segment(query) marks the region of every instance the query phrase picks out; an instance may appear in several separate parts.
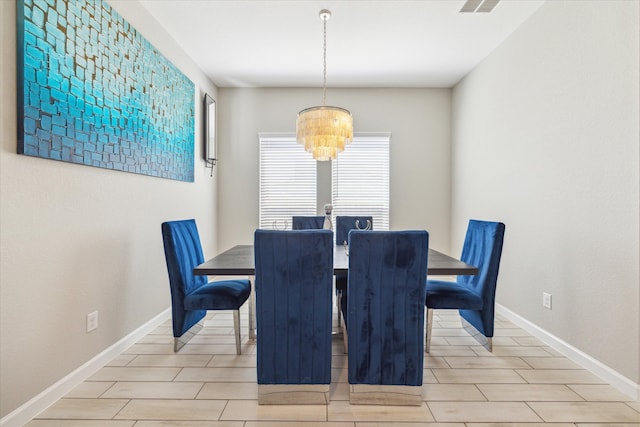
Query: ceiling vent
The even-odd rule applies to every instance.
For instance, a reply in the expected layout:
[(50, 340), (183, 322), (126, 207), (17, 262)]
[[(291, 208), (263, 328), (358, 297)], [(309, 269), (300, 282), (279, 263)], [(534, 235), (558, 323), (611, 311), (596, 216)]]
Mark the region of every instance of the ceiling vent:
[(467, 0), (464, 4), (462, 8), (460, 9), (460, 13), (486, 13), (491, 12), (500, 0)]

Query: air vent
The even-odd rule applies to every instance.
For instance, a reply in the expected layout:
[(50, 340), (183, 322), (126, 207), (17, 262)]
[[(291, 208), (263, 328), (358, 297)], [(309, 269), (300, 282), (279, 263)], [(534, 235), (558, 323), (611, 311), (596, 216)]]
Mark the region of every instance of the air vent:
[(491, 12), (500, 0), (467, 0), (464, 4), (462, 8), (460, 9), (460, 13), (486, 13)]

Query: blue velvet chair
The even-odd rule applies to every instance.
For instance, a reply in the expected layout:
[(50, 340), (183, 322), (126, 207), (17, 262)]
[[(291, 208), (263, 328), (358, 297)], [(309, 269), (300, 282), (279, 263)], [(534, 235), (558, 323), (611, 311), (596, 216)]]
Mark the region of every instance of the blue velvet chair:
[(295, 230), (318, 229), (323, 229), (325, 217), (323, 216), (292, 216), (292, 229)]
[(331, 376), (332, 303), (333, 269), (333, 232), (328, 230), (275, 231), (258, 229), (254, 233), (257, 340), (257, 375), (259, 404), (328, 404)]
[(469, 221), (461, 256), (461, 260), (477, 267), (479, 271), (477, 275), (460, 275), (455, 282), (436, 280), (427, 280), (427, 292), (426, 296), (427, 322), (426, 351), (429, 353), (434, 309), (458, 309), (465, 329), (488, 350), (492, 352), (492, 338), (494, 334), (494, 314), (496, 286), (503, 244), (505, 225), (500, 222), (473, 220)]
[[(336, 237), (335, 241), (336, 245), (343, 245), (348, 241), (349, 231), (354, 229), (359, 230), (373, 230), (373, 216), (336, 216)], [(337, 275), (335, 280), (336, 282), (336, 288), (338, 311), (338, 326), (340, 326), (340, 311), (342, 295), (347, 286), (347, 277), (344, 275)]]
[(336, 245), (344, 245), (348, 240), (349, 231), (354, 229), (365, 230), (373, 230), (373, 220), (372, 216), (336, 216)]
[(172, 305), (172, 320), (174, 340), (174, 351), (178, 351), (202, 328), (207, 310), (233, 310), (236, 346), (237, 355), (241, 353), (239, 309), (249, 297), (251, 289), (250, 280), (222, 280), (209, 283), (207, 276), (194, 275), (192, 271), (194, 267), (204, 262), (198, 230), (194, 219), (165, 222), (161, 225), (166, 262), (168, 271)]
[(405, 231), (364, 231), (352, 230), (349, 235), (349, 266), (347, 292), (343, 304), (348, 350), (348, 375), (351, 403), (413, 405), (422, 405), (422, 392), (424, 349), (424, 312), (425, 282), (427, 271), (429, 234), (425, 230)]

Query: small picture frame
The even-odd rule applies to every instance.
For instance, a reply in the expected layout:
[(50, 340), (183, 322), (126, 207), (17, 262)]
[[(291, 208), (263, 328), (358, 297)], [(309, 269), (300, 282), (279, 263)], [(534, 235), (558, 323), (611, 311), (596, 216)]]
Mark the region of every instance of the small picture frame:
[(214, 99), (206, 93), (204, 99), (204, 156), (207, 167), (213, 167), (217, 162), (217, 144), (216, 121), (216, 103)]

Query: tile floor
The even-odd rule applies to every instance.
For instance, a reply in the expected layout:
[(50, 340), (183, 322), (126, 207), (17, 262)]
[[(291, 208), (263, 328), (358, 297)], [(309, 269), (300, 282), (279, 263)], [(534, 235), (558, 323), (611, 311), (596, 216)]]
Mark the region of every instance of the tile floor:
[(258, 406), (257, 400), (255, 345), (246, 338), (247, 313), (245, 309), (241, 317), (243, 328), (243, 355), (235, 355), (231, 313), (209, 313), (203, 330), (177, 354), (173, 353), (170, 320), (134, 345), (29, 423), (27, 427), (46, 427), (50, 426), (81, 427), (273, 427), (277, 426), (330, 427), (437, 427), (505, 427), (528, 426), (563, 427), (640, 426), (640, 402), (633, 401), (600, 379), (504, 319), (497, 318), (493, 353), (488, 352), (462, 330), (457, 311), (439, 310), (435, 312), (431, 354), (425, 356), (423, 405), (416, 407), (350, 405), (348, 401), (347, 365), (341, 337), (334, 337), (332, 369), (331, 400), (330, 405), (282, 406)]

